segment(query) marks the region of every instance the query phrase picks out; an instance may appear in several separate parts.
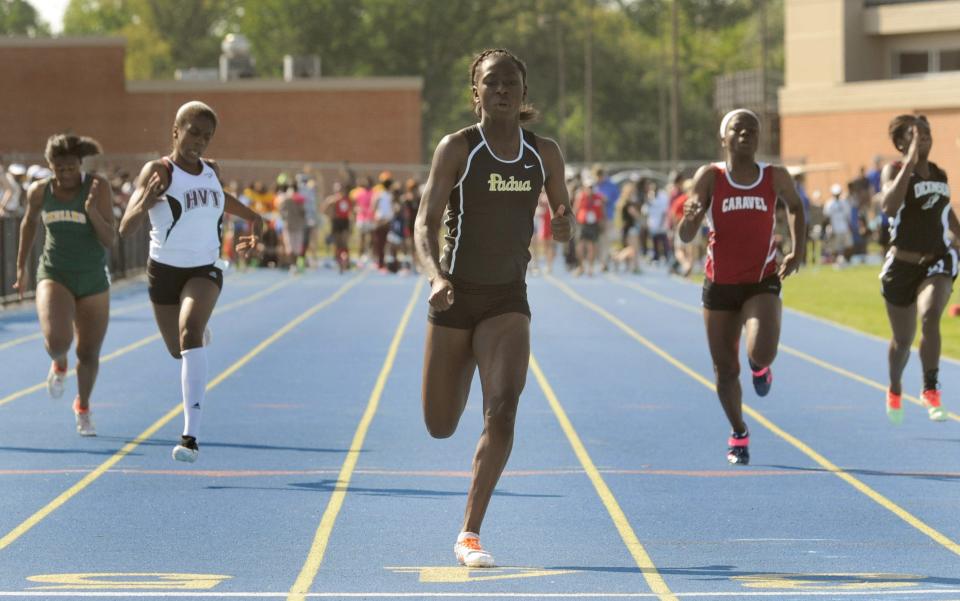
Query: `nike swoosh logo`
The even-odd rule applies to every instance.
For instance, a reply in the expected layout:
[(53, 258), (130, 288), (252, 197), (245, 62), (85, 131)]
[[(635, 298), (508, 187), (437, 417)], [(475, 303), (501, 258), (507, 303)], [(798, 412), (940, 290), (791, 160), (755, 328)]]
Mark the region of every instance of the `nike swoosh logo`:
[(527, 165), (525, 164), (523, 165), (525, 169), (529, 169), (534, 167), (535, 165), (536, 164)]

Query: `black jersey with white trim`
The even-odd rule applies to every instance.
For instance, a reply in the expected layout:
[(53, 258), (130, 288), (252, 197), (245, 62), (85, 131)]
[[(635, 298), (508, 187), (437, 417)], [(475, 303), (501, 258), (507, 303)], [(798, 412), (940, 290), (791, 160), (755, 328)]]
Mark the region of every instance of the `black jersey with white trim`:
[[(941, 255), (947, 252), (949, 243), (946, 235), (949, 229), (948, 219), (951, 208), (949, 187), (946, 173), (935, 164), (929, 162), (929, 178), (921, 177), (915, 170), (911, 175), (904, 201), (890, 225), (891, 243), (898, 248), (909, 251), (934, 255)], [(899, 170), (902, 164), (895, 162), (894, 167)]]
[(449, 198), (445, 220), (447, 230), (441, 265), (442, 270), (459, 280), (477, 284), (501, 284), (523, 281), (530, 258), (529, 246), (534, 230), (534, 217), (540, 192), (545, 182), (545, 168), (537, 148), (536, 135), (521, 128), (521, 143), (517, 156), (507, 160), (497, 157), (489, 147), (479, 124), (461, 131), (468, 141), (470, 150), (464, 172)]

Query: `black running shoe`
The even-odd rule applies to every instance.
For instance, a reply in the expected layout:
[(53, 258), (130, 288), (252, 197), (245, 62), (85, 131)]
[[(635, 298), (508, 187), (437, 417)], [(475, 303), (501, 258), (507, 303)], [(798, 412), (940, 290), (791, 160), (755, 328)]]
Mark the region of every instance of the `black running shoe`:
[(173, 449), (172, 454), (174, 460), (191, 463), (196, 461), (199, 453), (199, 448), (195, 437), (183, 435), (178, 445)]
[(764, 398), (769, 392), (772, 385), (772, 371), (769, 366), (761, 369), (754, 369), (751, 363), (752, 379), (753, 385), (757, 395)]
[(736, 465), (748, 465), (750, 457), (748, 448), (749, 442), (749, 432), (739, 433), (733, 432), (728, 440), (727, 462)]

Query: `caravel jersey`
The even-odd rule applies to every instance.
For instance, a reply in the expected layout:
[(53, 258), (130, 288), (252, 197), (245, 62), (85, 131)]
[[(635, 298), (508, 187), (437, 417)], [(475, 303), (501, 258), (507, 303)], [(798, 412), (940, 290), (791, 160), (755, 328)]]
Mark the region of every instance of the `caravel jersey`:
[(777, 197), (773, 182), (773, 170), (766, 163), (758, 163), (760, 175), (751, 185), (743, 186), (732, 181), (723, 163), (713, 165), (715, 173), (711, 205), (708, 213), (710, 228), (705, 274), (708, 279), (717, 284), (756, 283), (775, 273), (777, 269), (774, 235), (776, 203)]
[[(929, 178), (923, 178), (915, 170), (911, 175), (904, 201), (890, 225), (891, 244), (904, 250), (933, 255), (941, 255), (947, 252), (949, 243), (946, 235), (949, 230), (948, 219), (951, 208), (949, 187), (946, 173), (931, 161), (929, 165)], [(899, 170), (901, 163), (894, 163), (895, 168)]]
[(456, 279), (474, 284), (502, 284), (523, 281), (530, 258), (529, 247), (534, 230), (534, 217), (540, 192), (545, 182), (545, 168), (537, 148), (535, 134), (521, 129), (521, 143), (517, 156), (508, 161), (493, 155), (478, 124), (462, 131), (469, 142), (470, 150), (464, 172), (449, 198), (445, 221), (447, 231), (441, 264), (442, 270)]
[(148, 211), (151, 224), (149, 257), (156, 262), (179, 268), (204, 266), (216, 263), (220, 254), (225, 199), (223, 190), (215, 171), (207, 162), (201, 160), (202, 170), (199, 175), (189, 174), (170, 160), (164, 159), (170, 175), (170, 184), (161, 200)]

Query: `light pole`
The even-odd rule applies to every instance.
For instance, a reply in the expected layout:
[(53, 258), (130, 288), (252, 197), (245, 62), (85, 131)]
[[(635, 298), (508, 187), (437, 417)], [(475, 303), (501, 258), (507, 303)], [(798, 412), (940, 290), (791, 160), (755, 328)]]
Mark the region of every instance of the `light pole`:
[(585, 76), (584, 80), (585, 92), (584, 145), (584, 159), (587, 164), (591, 164), (593, 160), (592, 137), (592, 105), (593, 101), (592, 86), (592, 58), (593, 36), (593, 16), (594, 0), (587, 0), (587, 33), (585, 43)]
[(680, 89), (679, 56), (679, 0), (672, 0), (672, 14), (671, 18), (672, 24), (672, 59), (671, 63), (672, 69), (672, 88), (670, 113), (671, 127), (671, 150), (670, 157), (673, 164), (678, 163), (679, 153)]

